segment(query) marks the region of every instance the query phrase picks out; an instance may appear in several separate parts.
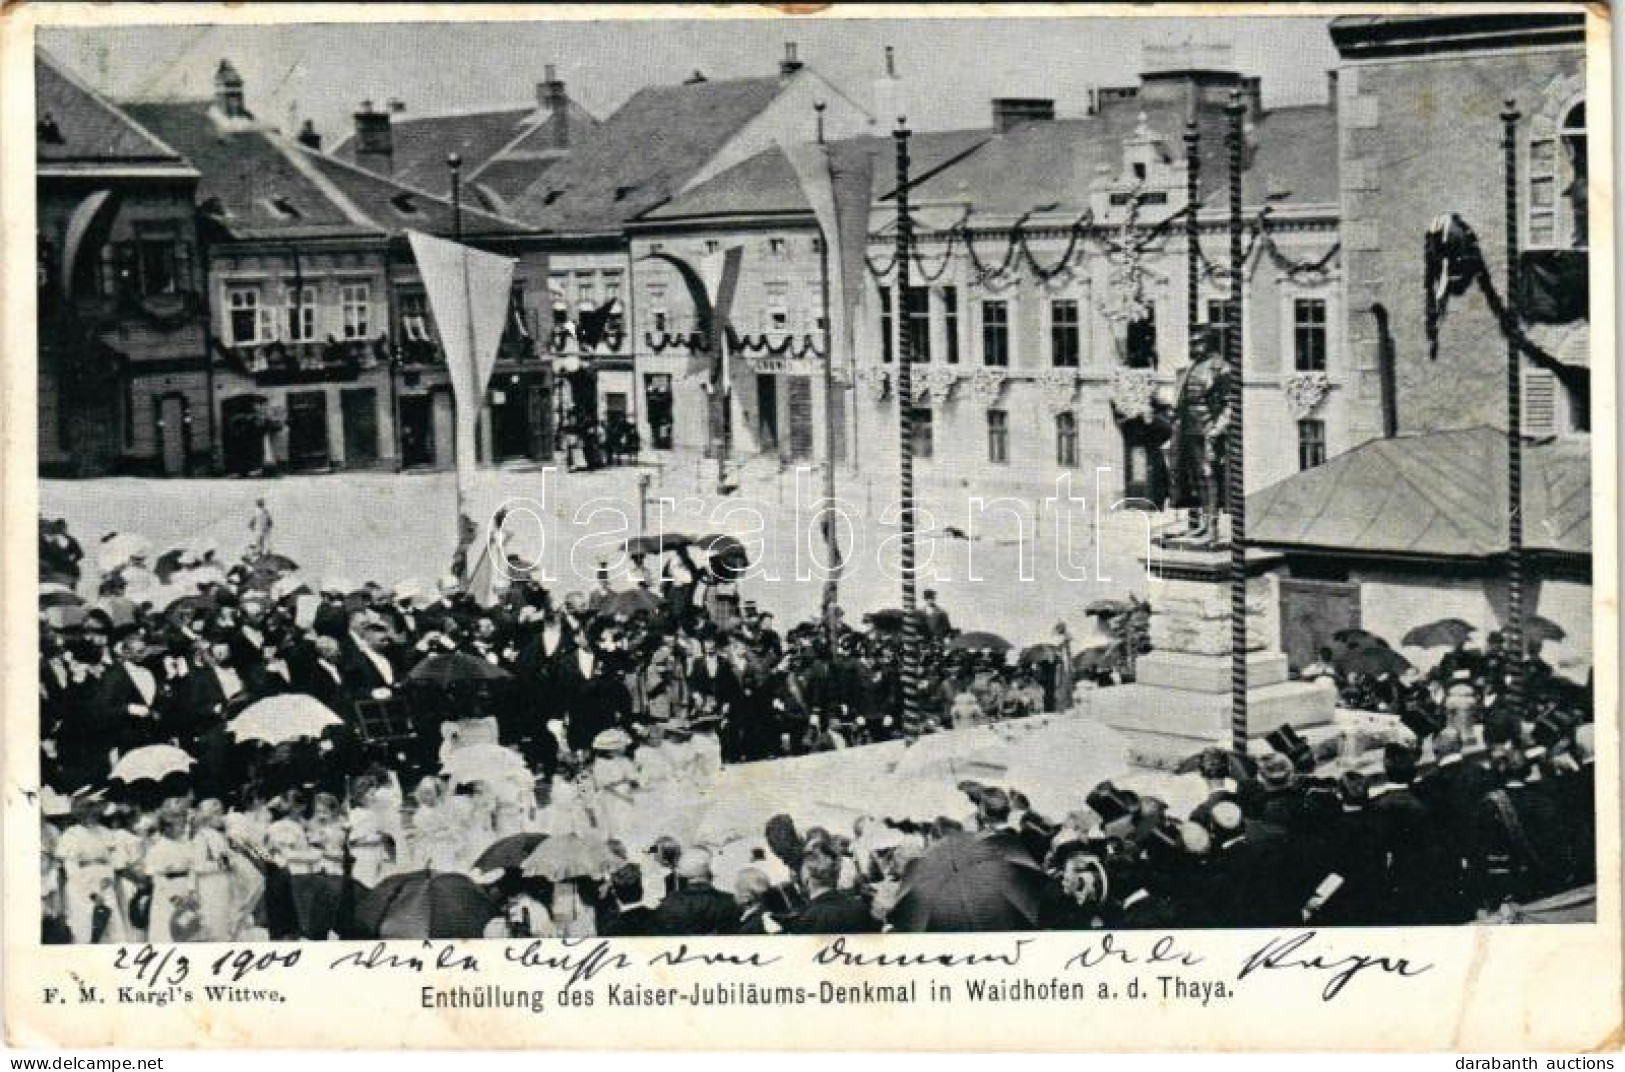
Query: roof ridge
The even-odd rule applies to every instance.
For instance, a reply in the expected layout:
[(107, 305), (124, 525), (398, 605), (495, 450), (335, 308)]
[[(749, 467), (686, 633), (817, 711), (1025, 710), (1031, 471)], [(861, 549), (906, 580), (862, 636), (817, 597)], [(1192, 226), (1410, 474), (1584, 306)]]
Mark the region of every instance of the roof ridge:
[(260, 132), (273, 147), (349, 218), (353, 224), (387, 232), (379, 223), (366, 215), (350, 198), (302, 155), (310, 150), (286, 139), (281, 135), (268, 131)]
[[(435, 194), (410, 185), (391, 177), (378, 174), (351, 162), (342, 160), (301, 145), (289, 144), (289, 148), (367, 179), (398, 188), (401, 192), (424, 198), (448, 208), (453, 207), (450, 198)], [(460, 211), (494, 220), (529, 233), (535, 232), (535, 228), (518, 220), (477, 207), (463, 204)], [(320, 175), (320, 181), (330, 185), (330, 180)], [(309, 161), (300, 161), (300, 165), (308, 165)]]
[(160, 149), (195, 169), (190, 160), (130, 116), (110, 98), (105, 96), (81, 79), (41, 46), (35, 45), (35, 62), (44, 62), (54, 73), (85, 94), (119, 120)]

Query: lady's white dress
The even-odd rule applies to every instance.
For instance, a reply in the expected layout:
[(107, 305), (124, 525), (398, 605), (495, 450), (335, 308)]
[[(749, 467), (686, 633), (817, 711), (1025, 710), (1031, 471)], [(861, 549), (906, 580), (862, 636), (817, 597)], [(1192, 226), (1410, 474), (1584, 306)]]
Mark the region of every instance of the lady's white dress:
[(554, 836), (574, 833), (585, 838), (601, 837), (596, 821), (588, 809), (585, 795), (577, 783), (561, 776), (555, 776), (548, 806), (540, 812), (537, 825), (539, 832)]
[(202, 827), (195, 834), (192, 841), (194, 853), (194, 871), (202, 924), (200, 937), (202, 941), (227, 941), (235, 938), (236, 916), (233, 905), (231, 851), (223, 831), (210, 827)]
[(148, 932), (150, 941), (158, 943), (177, 941), (171, 930), (171, 922), (181, 901), (196, 894), (194, 867), (195, 850), (190, 839), (176, 839), (161, 835), (148, 847), (145, 858), (145, 869), (153, 884)]
[(634, 787), (638, 770), (625, 755), (599, 756), (593, 763), (592, 778), (594, 789), (594, 805), (599, 827), (599, 836), (606, 838), (623, 838), (631, 834), (634, 808)]
[(413, 850), (412, 857), (415, 867), (437, 871), (454, 871), (459, 869), (462, 846), (454, 815), (447, 804), (429, 806), (419, 806), (411, 818)]
[(321, 855), (309, 842), (304, 825), (290, 818), (281, 818), (271, 823), (266, 832), (267, 853), (272, 862), (284, 868), (291, 875), (317, 873)]
[(353, 860), (351, 877), (370, 887), (375, 885), (390, 873), (391, 862), (388, 846), (374, 812), (366, 808), (356, 808), (349, 813), (348, 847)]
[(333, 875), (343, 875), (343, 862), (347, 833), (342, 823), (337, 818), (311, 822), (307, 829), (307, 839), (319, 855), (315, 865), (318, 872)]
[(57, 857), (62, 861), (64, 876), (63, 885), (67, 923), (76, 943), (88, 944), (97, 940), (93, 935), (93, 921), (97, 903), (106, 905), (109, 911), (106, 925), (99, 939), (100, 944), (118, 944), (130, 941), (124, 903), (118, 892), (115, 869), (122, 861), (114, 831), (103, 827), (72, 826), (63, 833), (56, 844)]

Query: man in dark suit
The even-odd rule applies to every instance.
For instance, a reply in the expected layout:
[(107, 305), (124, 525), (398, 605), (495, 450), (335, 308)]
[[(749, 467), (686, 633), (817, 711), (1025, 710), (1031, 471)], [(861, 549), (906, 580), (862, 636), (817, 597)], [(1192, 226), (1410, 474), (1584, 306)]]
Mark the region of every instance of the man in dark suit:
[(772, 884), (764, 872), (755, 867), (745, 867), (738, 873), (735, 880), (734, 897), (740, 908), (740, 918), (734, 933), (742, 935), (762, 935), (781, 932), (782, 926), (769, 914), (766, 899), (772, 890)]
[(114, 629), (114, 660), (102, 676), (93, 705), (96, 736), (104, 748), (125, 752), (165, 739), (158, 677), (147, 664), (151, 652), (145, 636), (137, 626), (130, 624)]
[(1483, 763), (1467, 760), (1462, 753), (1462, 741), (1458, 730), (1448, 725), (1432, 739), (1436, 766), (1414, 784), (1414, 792), (1427, 808), (1436, 826), (1442, 832), (1440, 862), (1449, 869), (1448, 884), (1442, 874), (1440, 892), (1450, 899), (1449, 911), (1456, 922), (1465, 922), (1472, 918), (1477, 897), (1471, 889), (1470, 863), (1476, 853), (1473, 841), (1477, 831), (1477, 814), (1485, 794), (1496, 787), (1492, 777)]
[(924, 604), (918, 612), (920, 629), (923, 638), (945, 640), (952, 632), (951, 621), (946, 611), (938, 605), (936, 590), (928, 589), (923, 592)]
[(1394, 925), (1429, 925), (1453, 922), (1449, 893), (1458, 882), (1448, 865), (1448, 853), (1442, 848), (1440, 825), (1413, 789), (1417, 768), (1416, 752), (1406, 744), (1391, 743), (1385, 747), (1383, 761), (1385, 782), (1374, 795), (1370, 810), (1386, 863), (1388, 899)]
[(610, 884), (614, 908), (599, 930), (600, 935), (606, 937), (639, 937), (658, 934), (655, 910), (644, 904), (644, 891), (641, 872), (637, 865), (629, 863), (623, 865), (610, 875)]
[(867, 904), (856, 894), (838, 889), (840, 858), (823, 846), (814, 846), (804, 857), (801, 871), (802, 881), (808, 895), (808, 906), (790, 923), (789, 930), (797, 934), (850, 934), (879, 932), (880, 925)]
[(712, 856), (705, 848), (694, 847), (685, 851), (677, 864), (677, 889), (665, 897), (655, 912), (655, 931), (661, 935), (674, 937), (733, 934), (738, 924), (741, 912), (734, 899), (714, 888), (711, 868)]
[(631, 720), (632, 698), (621, 673), (610, 665), (596, 646), (597, 635), (589, 635), (585, 644), (560, 657), (553, 698), (565, 723), (567, 743), (577, 753), (591, 751), (593, 739), (604, 730), (623, 727)]

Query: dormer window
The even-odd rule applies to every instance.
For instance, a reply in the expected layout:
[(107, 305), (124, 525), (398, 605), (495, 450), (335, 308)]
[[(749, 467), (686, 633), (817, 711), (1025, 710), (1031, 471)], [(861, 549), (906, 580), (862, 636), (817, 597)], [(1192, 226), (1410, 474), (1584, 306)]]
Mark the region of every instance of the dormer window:
[(395, 211), (400, 214), (409, 216), (418, 214), (419, 210), (412, 195), (404, 192), (391, 197), (391, 204)]
[(623, 201), (638, 188), (634, 185), (624, 185), (616, 187), (614, 194), (614, 200), (618, 202)]
[(557, 189), (552, 189), (547, 192), (543, 199), (544, 205), (551, 206), (561, 197), (564, 191)]
[(51, 113), (46, 113), (38, 119), (36, 126), (37, 136), (40, 141), (46, 144), (61, 145), (65, 141), (60, 128)]
[(270, 198), (269, 204), (274, 215), (286, 220), (298, 220), (303, 218), (303, 214), (288, 198), (281, 196)]

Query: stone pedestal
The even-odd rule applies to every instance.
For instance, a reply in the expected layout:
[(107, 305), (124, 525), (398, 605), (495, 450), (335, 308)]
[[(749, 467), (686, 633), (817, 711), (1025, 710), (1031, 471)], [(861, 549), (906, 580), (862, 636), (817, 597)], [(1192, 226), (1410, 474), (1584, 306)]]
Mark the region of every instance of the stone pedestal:
[[(1231, 690), (1230, 551), (1164, 547), (1144, 564), (1150, 577), (1149, 596), (1153, 613), (1149, 627), (1153, 651), (1136, 661), (1136, 683), (1094, 691), (1089, 698), (1092, 715), (1123, 734), (1128, 741), (1130, 763), (1157, 768), (1172, 766), (1210, 744), (1228, 746), (1231, 739)], [(1284, 724), (1301, 729), (1331, 722), (1335, 708), (1335, 690), (1330, 684), (1289, 681), (1286, 656), (1279, 651), (1279, 595), (1275, 570), (1281, 556), (1248, 552), (1247, 631), (1248, 730), (1250, 738), (1260, 738)]]

